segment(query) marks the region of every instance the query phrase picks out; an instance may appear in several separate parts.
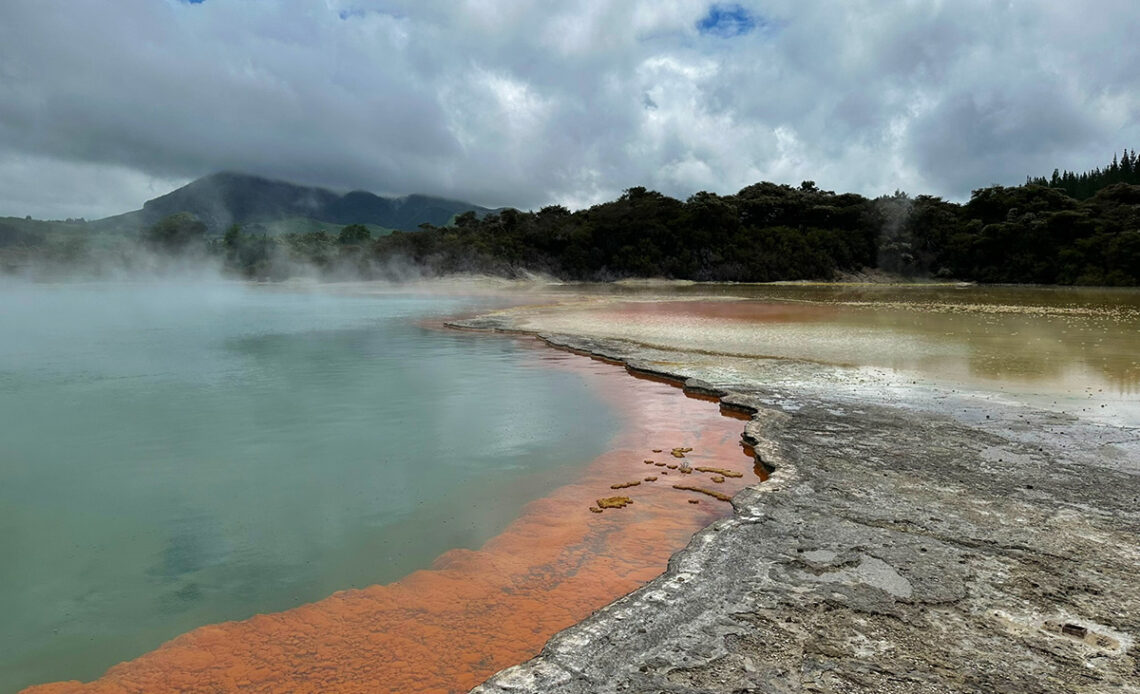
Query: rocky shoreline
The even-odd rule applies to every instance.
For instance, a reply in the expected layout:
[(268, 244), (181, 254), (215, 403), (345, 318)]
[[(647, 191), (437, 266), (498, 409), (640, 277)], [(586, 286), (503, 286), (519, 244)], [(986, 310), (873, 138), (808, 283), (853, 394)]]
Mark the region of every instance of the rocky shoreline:
[[(665, 351), (618, 340), (541, 334), (550, 345), (626, 364), (628, 369), (683, 383), (690, 392), (719, 397), (723, 407), (752, 414), (742, 433), (772, 477), (734, 496), (734, 515), (697, 533), (658, 579), (556, 635), (536, 658), (493, 676), (474, 693), (505, 692), (1140, 692), (1140, 451), (1140, 430), (1085, 421), (1070, 415), (946, 393), (931, 401), (892, 397), (887, 404), (830, 391), (773, 387), (702, 366), (680, 351)], [(455, 328), (515, 332), (509, 313), (457, 322)]]

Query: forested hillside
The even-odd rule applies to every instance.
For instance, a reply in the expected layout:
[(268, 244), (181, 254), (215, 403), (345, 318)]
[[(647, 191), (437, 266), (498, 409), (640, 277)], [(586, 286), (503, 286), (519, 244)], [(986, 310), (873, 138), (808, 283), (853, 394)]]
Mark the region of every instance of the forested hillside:
[[(995, 186), (976, 190), (964, 205), (925, 195), (894, 194), (873, 199), (821, 190), (809, 180), (796, 187), (763, 182), (726, 196), (702, 192), (681, 201), (641, 187), (630, 188), (619, 199), (574, 212), (558, 205), (527, 213), (511, 209), (461, 213), (445, 225), (421, 224), (418, 231), (396, 231), (350, 222), (381, 203), (353, 194), (320, 202), (331, 221), (311, 221), (274, 236), (262, 223), (234, 223), (220, 236), (200, 217), (184, 211), (158, 219), (136, 237), (85, 232), (82, 222), (41, 233), (42, 222), (0, 219), (0, 267), (14, 272), (31, 267), (154, 267), (153, 257), (192, 256), (221, 261), (229, 271), (246, 277), (280, 279), (300, 271), (325, 277), (394, 278), (469, 272), (514, 276), (537, 272), (569, 280), (610, 280), (639, 277), (746, 282), (818, 279), (875, 269), (905, 277), (951, 279), (976, 282), (1140, 286), (1140, 185), (1116, 179), (1137, 174), (1138, 160), (1129, 152), (1113, 166), (1075, 177), (1081, 185), (1100, 186), (1080, 200), (1062, 185)], [(182, 189), (194, 200), (221, 200), (228, 215), (250, 219), (293, 212), (300, 198), (283, 184), (255, 180), (242, 190), (270, 188), (276, 193), (263, 200), (252, 194), (238, 196), (243, 204)], [(158, 199), (176, 207), (174, 194)]]
[(1118, 183), (1102, 189), (1086, 201), (1077, 201), (1060, 190), (1037, 185), (979, 189), (964, 206), (930, 196), (911, 197), (902, 193), (873, 199), (821, 190), (809, 181), (798, 187), (761, 182), (728, 197), (701, 192), (683, 202), (642, 188), (632, 188), (617, 200), (574, 213), (552, 206), (530, 214), (510, 210), (480, 219), (462, 214), (454, 226), (388, 236), (375, 242), (372, 251), (379, 258), (406, 257), (432, 272), (481, 271), (508, 274), (521, 270), (542, 271), (567, 279), (596, 280), (654, 276), (682, 279), (756, 282), (832, 278), (836, 273), (875, 268), (909, 277), (929, 277), (997, 283), (1140, 285), (1140, 186)]

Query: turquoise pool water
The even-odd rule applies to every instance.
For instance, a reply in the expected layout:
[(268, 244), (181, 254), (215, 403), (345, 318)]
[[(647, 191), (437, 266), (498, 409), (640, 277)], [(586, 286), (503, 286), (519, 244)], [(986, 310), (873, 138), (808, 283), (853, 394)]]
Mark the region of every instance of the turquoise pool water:
[(48, 680), (93, 678), (115, 663), (134, 657), (195, 626), (289, 608), (343, 589), (397, 580), (452, 547), (478, 547), (516, 517), (524, 504), (560, 485), (578, 465), (602, 452), (616, 429), (616, 419), (575, 374), (544, 368), (534, 353), (510, 339), (424, 329), (419, 320), (478, 308), (474, 301), (441, 296), (393, 294), (356, 297), (214, 282), (158, 284), (0, 285), (0, 692)]

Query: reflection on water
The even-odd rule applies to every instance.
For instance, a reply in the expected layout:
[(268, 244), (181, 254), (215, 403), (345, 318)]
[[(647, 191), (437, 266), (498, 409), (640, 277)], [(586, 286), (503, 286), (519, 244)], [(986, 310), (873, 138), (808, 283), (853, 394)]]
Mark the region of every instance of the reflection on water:
[(415, 321), (473, 308), (469, 301), (421, 296), (336, 297), (208, 283), (188, 286), (69, 285), (8, 286), (0, 296), (0, 693), (52, 679), (88, 678), (199, 625), (297, 606), (343, 589), (396, 580), (455, 547), (477, 548), (513, 520), (525, 504), (562, 484), (567, 469), (601, 452), (618, 425), (577, 374), (551, 370), (509, 341), (420, 329)]
[[(1004, 285), (936, 284), (910, 284), (779, 283), (773, 284), (685, 284), (668, 286), (667, 293), (680, 298), (741, 298), (758, 300), (801, 301), (839, 303), (871, 302), (879, 305), (894, 302), (932, 306), (944, 304), (965, 307), (1041, 307), (1065, 310), (1088, 309), (1098, 310), (1118, 308), (1131, 311), (1140, 310), (1140, 288), (1008, 286)], [(618, 284), (584, 288), (569, 286), (563, 291), (588, 292), (594, 295), (634, 298), (663, 295), (659, 285), (624, 285)]]
[[(534, 323), (545, 328), (629, 337), (648, 344), (743, 356), (791, 358), (840, 365), (879, 367), (912, 374), (920, 378), (949, 383), (978, 383), (993, 386), (1031, 386), (1045, 391), (1070, 394), (1083, 389), (1100, 389), (1123, 395), (1140, 393), (1140, 290), (1010, 287), (792, 285), (788, 286), (754, 286), (680, 287), (665, 295), (644, 290), (625, 292), (636, 300), (614, 304), (606, 301), (576, 315), (572, 312), (539, 317)], [(733, 301), (675, 301), (668, 297), (741, 299)]]
[[(394, 693), (463, 692), (498, 670), (532, 657), (553, 634), (662, 573), (670, 556), (700, 528), (732, 511), (729, 504), (697, 492), (675, 489), (677, 483), (731, 495), (753, 482), (751, 457), (740, 447), (741, 422), (721, 416), (717, 404), (681, 396), (675, 387), (648, 379), (631, 379), (621, 367), (543, 348), (530, 351), (535, 362), (556, 373), (578, 375), (615, 411), (629, 415), (607, 451), (592, 462), (566, 470), (559, 488), (526, 506), (520, 517), (477, 551), (455, 550), (442, 555), (429, 570), (417, 572), (393, 584), (337, 593), (322, 601), (283, 612), (194, 630), (135, 660), (119, 666), (91, 684), (62, 683), (34, 690), (38, 694), (120, 694), (125, 691)], [(635, 502), (626, 508), (595, 514), (588, 510), (598, 498), (627, 494)], [(683, 475), (670, 449), (684, 447), (693, 471)], [(512, 498), (509, 476), (500, 478), (496, 504)], [(569, 453), (576, 457), (588, 454), (590, 435), (572, 444)], [(699, 467), (723, 469), (739, 475), (720, 479)], [(633, 481), (641, 483), (615, 492), (611, 486)], [(655, 457), (663, 466), (644, 464)]]

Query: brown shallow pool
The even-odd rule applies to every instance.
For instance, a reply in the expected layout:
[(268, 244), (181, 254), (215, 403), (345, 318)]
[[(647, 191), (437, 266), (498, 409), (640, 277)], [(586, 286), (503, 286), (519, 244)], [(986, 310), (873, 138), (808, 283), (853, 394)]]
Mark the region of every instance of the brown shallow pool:
[(1080, 288), (822, 285), (818, 286), (701, 286), (678, 291), (595, 297), (564, 305), (517, 309), (511, 313), (516, 326), (529, 330), (631, 340), (648, 347), (687, 351), (704, 368), (733, 373), (735, 378), (771, 383), (774, 375), (765, 365), (794, 362), (808, 367), (779, 374), (790, 387), (809, 383), (826, 373), (829, 385), (858, 379), (892, 387), (928, 384), (997, 394), (1030, 404), (1135, 425), (1140, 418), (1140, 290)]

